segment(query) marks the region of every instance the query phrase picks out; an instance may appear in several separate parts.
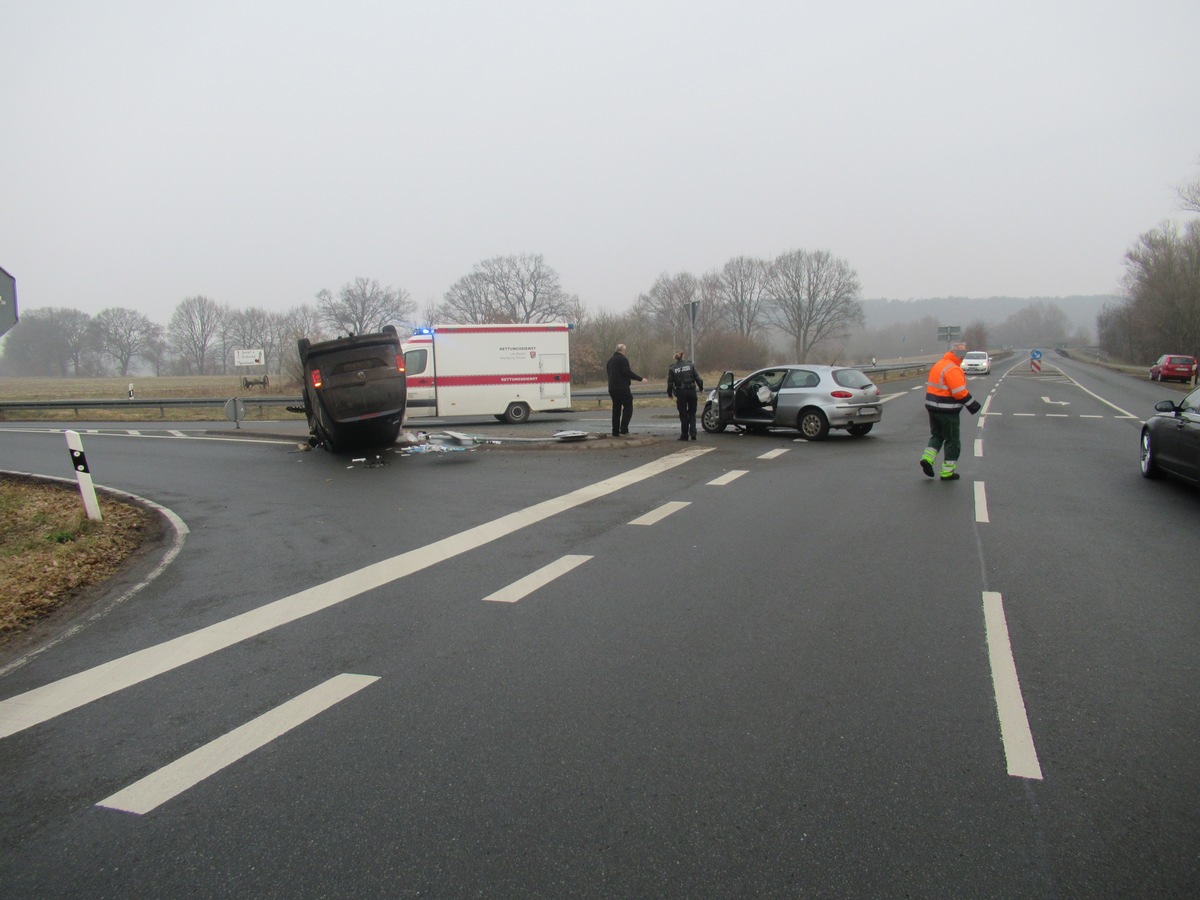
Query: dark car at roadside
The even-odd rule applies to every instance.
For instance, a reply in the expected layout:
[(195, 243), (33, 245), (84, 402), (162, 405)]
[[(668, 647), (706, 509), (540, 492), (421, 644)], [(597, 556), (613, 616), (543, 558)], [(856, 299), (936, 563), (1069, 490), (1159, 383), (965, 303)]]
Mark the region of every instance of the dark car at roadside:
[(1168, 399), (1155, 404), (1156, 413), (1142, 425), (1140, 443), (1141, 474), (1148, 478), (1155, 478), (1165, 472), (1195, 484), (1200, 483), (1200, 388), (1189, 393), (1178, 403)]
[(305, 338), (297, 340), (304, 380), (304, 407), (310, 430), (309, 443), (335, 452), (392, 445), (396, 441), (404, 420), (407, 392), (404, 358), (396, 328), (388, 325), (381, 332), (350, 336), (314, 343)]

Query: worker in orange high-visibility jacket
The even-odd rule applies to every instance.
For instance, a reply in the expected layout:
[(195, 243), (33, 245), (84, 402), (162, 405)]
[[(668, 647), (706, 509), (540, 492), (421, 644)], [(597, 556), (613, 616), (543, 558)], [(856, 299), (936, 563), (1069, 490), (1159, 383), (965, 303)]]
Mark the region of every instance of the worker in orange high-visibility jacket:
[(955, 342), (947, 353), (932, 366), (928, 376), (925, 403), (929, 419), (931, 436), (920, 459), (921, 470), (929, 477), (935, 477), (934, 464), (939, 451), (944, 451), (940, 475), (940, 481), (958, 480), (957, 461), (961, 453), (960, 410), (965, 406), (973, 416), (982, 408), (972, 397), (967, 387), (966, 378), (961, 368), (962, 359), (967, 350), (966, 342)]

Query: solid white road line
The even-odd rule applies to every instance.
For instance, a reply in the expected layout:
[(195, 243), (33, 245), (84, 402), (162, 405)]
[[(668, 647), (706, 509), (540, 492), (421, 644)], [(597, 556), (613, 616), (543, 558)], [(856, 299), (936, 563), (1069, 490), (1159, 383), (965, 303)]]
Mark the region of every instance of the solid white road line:
[(976, 522), (983, 523), (987, 523), (990, 521), (988, 512), (985, 488), (985, 483), (981, 481), (974, 481), (975, 516)]
[(1139, 418), (1129, 413), (1125, 410), (1106, 400), (1077, 382), (1071, 378), (1072, 383), (1088, 394), (1102, 403), (1123, 414), (1121, 417), (1134, 419)]
[(711, 486), (722, 486), (730, 483), (743, 475), (748, 474), (748, 470), (730, 470), (723, 475), (706, 483)]
[(341, 674), (288, 701), (99, 802), (97, 806), (138, 814), (145, 814), (228, 766), (374, 682), (378, 680), (378, 676)]
[(558, 560), (483, 598), (486, 601), (514, 603), (594, 557), (587, 555), (566, 555)]
[(713, 448), (689, 448), (560, 496), (542, 502), (421, 547), (365, 567), (239, 615), (7, 699), (0, 702), (0, 739), (247, 639), (302, 618), (516, 532), (558, 514), (660, 474), (709, 452)]
[(1012, 776), (1039, 780), (1043, 778), (1034, 744), (1018, 679), (1000, 593), (985, 591), (983, 597), (987, 641), (994, 689), (1008, 774)]
[(670, 515), (690, 505), (690, 502), (674, 501), (665, 503), (656, 509), (655, 509), (629, 522), (630, 525), (650, 525), (655, 524)]

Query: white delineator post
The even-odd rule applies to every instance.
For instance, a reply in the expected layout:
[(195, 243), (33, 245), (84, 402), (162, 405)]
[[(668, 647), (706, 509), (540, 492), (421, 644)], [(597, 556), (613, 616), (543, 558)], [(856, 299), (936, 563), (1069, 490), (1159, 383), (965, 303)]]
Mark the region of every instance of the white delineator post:
[(88, 518), (95, 521), (102, 521), (102, 517), (99, 507), (96, 494), (84, 452), (80, 435), (75, 431), (68, 429), (65, 433), (73, 467), (76, 471), (83, 503)]

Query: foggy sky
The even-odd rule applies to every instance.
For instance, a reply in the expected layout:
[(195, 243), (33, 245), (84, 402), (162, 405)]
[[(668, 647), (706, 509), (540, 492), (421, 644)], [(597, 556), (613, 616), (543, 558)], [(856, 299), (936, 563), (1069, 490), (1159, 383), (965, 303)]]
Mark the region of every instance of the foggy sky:
[(8, 0), (0, 6), (0, 264), (17, 278), (20, 307), (136, 308), (164, 325), (180, 300), (200, 293), (226, 305), (283, 311), (362, 276), (407, 291), (420, 305), (436, 300), (477, 262), (500, 254), (539, 253), (591, 310), (623, 311), (663, 273), (704, 274), (740, 254), (769, 258), (793, 249), (828, 250), (858, 270), (865, 297), (1046, 296), (1113, 293), (1119, 288), (1124, 253), (1139, 235), (1170, 219), (1182, 222), (1175, 187), (1200, 176), (1200, 2), (1178, 0), (1011, 3), (935, 2), (469, 2), (150, 0)]

